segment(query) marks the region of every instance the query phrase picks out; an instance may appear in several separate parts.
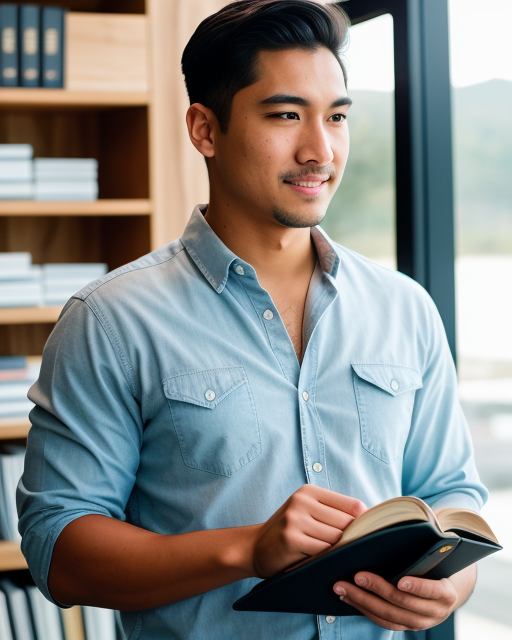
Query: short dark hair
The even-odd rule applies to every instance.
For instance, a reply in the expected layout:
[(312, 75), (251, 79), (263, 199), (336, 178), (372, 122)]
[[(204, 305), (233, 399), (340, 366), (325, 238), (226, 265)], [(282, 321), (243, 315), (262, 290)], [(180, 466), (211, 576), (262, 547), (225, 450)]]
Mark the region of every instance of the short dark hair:
[(212, 110), (218, 120), (221, 131), (225, 133), (228, 127), (233, 97), (240, 90), (258, 81), (257, 61), (259, 52), (284, 50), (297, 48), (314, 51), (322, 45), (330, 50), (338, 60), (346, 82), (346, 70), (341, 55), (348, 36), (349, 18), (337, 4), (322, 5), (314, 0), (236, 0), (201, 22), (185, 47), (181, 61), (190, 103), (200, 103)]

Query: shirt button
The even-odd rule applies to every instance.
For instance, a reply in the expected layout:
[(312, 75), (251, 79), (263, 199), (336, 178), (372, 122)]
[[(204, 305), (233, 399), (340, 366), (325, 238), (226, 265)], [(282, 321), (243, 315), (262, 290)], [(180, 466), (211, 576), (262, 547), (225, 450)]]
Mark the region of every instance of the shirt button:
[(393, 379), (390, 384), (391, 388), (393, 391), (397, 391), (399, 388), (399, 383), (396, 381), (398, 380)]
[(274, 315), (272, 311), (269, 309), (268, 309), (264, 311), (263, 315), (264, 319), (268, 320), (268, 321), (273, 319)]
[(237, 274), (243, 276), (245, 273), (245, 271), (243, 267), (244, 266), (238, 265), (235, 268), (235, 270)]
[(328, 624), (332, 624), (336, 621), (336, 617), (334, 616), (326, 616), (326, 618), (325, 619)]
[(209, 389), (204, 394), (207, 401), (212, 401), (215, 399), (216, 395), (214, 391), (210, 389)]
[(313, 470), (318, 473), (319, 473), (322, 471), (323, 467), (321, 463), (317, 462), (315, 462), (312, 466)]
[(309, 395), (307, 391), (303, 391), (302, 396), (303, 400), (306, 402), (308, 401), (309, 397)]

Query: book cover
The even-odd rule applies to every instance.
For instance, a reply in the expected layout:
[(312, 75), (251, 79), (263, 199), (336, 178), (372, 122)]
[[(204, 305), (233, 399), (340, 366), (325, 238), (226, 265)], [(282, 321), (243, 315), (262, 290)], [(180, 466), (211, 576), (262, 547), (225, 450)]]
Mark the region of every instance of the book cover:
[(20, 67), (19, 71), (20, 85), (24, 87), (38, 87), (40, 83), (40, 68), (41, 64), (40, 53), (40, 8), (35, 5), (21, 5), (19, 8), (19, 27), (20, 40), (19, 44), (20, 52)]
[(18, 86), (19, 82), (18, 23), (18, 7), (14, 4), (0, 4), (0, 86), (9, 87), (13, 87)]
[(64, 44), (64, 9), (57, 7), (43, 7), (41, 13), (41, 36), (42, 58), (42, 86), (49, 88), (63, 88), (64, 61), (64, 54), (63, 50)]

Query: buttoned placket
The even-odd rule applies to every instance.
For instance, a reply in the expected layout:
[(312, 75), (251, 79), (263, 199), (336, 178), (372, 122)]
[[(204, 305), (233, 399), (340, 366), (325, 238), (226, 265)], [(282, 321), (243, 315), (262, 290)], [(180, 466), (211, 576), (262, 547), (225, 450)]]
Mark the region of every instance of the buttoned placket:
[[(237, 277), (243, 279), (242, 283), (253, 304), (255, 311), (261, 319), (263, 327), (273, 352), (286, 378), (296, 386), (300, 420), (300, 426), (304, 467), (308, 483), (325, 488), (329, 488), (323, 432), (316, 409), (316, 382), (318, 363), (318, 353), (315, 346), (314, 335), (318, 325), (331, 304), (337, 296), (337, 289), (325, 274), (320, 285), (324, 289), (321, 295), (316, 295), (309, 311), (309, 315), (306, 319), (307, 330), (305, 334), (309, 339), (305, 347), (302, 364), (299, 364), (291, 339), (269, 294), (259, 286), (248, 267), (237, 263), (232, 266)], [(340, 639), (340, 627), (339, 618), (335, 616), (318, 616), (317, 621), (320, 637), (324, 640)]]

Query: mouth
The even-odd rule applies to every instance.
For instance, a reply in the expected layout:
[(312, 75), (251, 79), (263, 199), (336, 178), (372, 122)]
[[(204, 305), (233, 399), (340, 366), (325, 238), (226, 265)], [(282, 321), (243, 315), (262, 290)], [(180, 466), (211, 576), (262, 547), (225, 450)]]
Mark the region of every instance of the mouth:
[(325, 177), (321, 176), (305, 176), (300, 179), (288, 180), (284, 180), (283, 182), (296, 192), (307, 196), (311, 198), (320, 194), (324, 189), (326, 184), (330, 178), (329, 176)]

